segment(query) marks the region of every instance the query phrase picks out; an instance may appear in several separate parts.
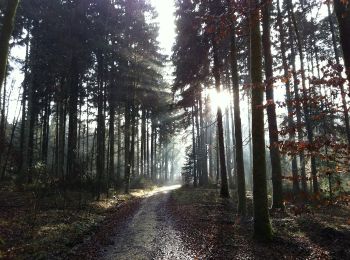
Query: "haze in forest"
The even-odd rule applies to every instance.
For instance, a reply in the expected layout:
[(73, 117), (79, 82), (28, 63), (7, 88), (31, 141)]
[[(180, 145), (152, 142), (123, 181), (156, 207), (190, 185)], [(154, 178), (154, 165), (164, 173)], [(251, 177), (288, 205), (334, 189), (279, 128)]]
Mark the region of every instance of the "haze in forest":
[(244, 1), (230, 0), (1, 0), (0, 9), (0, 258), (11, 259), (350, 259), (350, 180), (349, 176), (350, 150), (350, 4), (349, 0), (248, 0)]

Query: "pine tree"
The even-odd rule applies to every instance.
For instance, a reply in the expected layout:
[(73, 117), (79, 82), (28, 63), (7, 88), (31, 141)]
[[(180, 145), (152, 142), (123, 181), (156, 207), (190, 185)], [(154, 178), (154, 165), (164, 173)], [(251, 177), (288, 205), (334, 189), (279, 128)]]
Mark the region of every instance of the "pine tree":
[(253, 152), (253, 193), (254, 215), (254, 235), (257, 239), (266, 241), (271, 239), (272, 233), (268, 210), (266, 171), (265, 150), (264, 113), (262, 107), (263, 102), (262, 65), (262, 48), (259, 17), (258, 1), (254, 0), (250, 0), (250, 33), (251, 55), (251, 66), (252, 88), (252, 130)]

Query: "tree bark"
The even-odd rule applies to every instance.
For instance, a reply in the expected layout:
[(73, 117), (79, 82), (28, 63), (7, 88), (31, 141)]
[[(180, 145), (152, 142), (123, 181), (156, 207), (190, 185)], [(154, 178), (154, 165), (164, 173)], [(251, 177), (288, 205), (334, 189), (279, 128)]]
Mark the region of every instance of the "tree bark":
[[(286, 50), (285, 41), (286, 37), (285, 36), (283, 27), (282, 16), (279, 4), (279, 1), (277, 1), (277, 21), (279, 32), (279, 37), (281, 50), (282, 64), (284, 73), (284, 77), (286, 89), (286, 96), (288, 124), (289, 140), (294, 143), (295, 141), (295, 124), (293, 118), (292, 96), (289, 75), (289, 67), (287, 63)], [(295, 154), (292, 157), (292, 167), (293, 187), (293, 191), (295, 195), (299, 193), (299, 184), (298, 167), (297, 160)]]
[[(219, 148), (220, 170), (221, 181), (220, 196), (224, 198), (228, 198), (230, 197), (229, 193), (228, 184), (226, 164), (225, 154), (224, 137), (222, 111), (220, 106), (218, 106), (217, 113), (217, 123)], [(213, 66), (213, 71), (215, 82), (215, 83), (216, 90), (219, 94), (221, 90), (220, 67), (218, 52), (218, 48), (217, 43), (215, 38), (214, 36), (212, 40), (213, 50), (214, 62)]]
[(130, 177), (130, 166), (131, 168), (130, 161), (130, 113), (129, 104), (126, 104), (125, 107), (125, 121), (124, 140), (124, 147), (125, 145), (124, 152), (124, 159), (125, 163), (124, 164), (124, 175), (125, 193), (127, 194), (129, 193)]
[[(348, 109), (346, 99), (346, 93), (343, 84), (340, 84), (341, 97), (344, 114), (344, 120), (346, 131), (347, 139), (349, 147), (350, 147), (350, 125)], [(330, 4), (331, 3), (327, 2), (328, 13), (328, 17), (332, 39), (332, 43), (334, 51), (335, 59), (337, 64), (340, 64), (340, 59), (338, 50), (337, 46), (337, 42), (335, 32), (335, 27), (333, 22), (331, 9)], [(341, 72), (339, 76), (341, 77)], [(349, 27), (350, 29), (350, 24)]]
[(284, 208), (283, 201), (282, 176), (281, 163), (280, 158), (280, 154), (278, 146), (279, 139), (278, 134), (277, 119), (274, 101), (273, 76), (273, 60), (271, 52), (271, 41), (270, 24), (271, 2), (268, 0), (264, 2), (263, 13), (263, 45), (265, 72), (266, 79), (265, 83), (266, 87), (266, 100), (268, 103), (267, 108), (267, 112), (269, 131), (270, 152), (270, 156), (272, 169), (272, 181), (273, 191), (272, 204), (272, 208)]
[(262, 56), (261, 35), (260, 30), (258, 0), (250, 0), (250, 34), (251, 56), (251, 65), (252, 89), (252, 130), (253, 152), (253, 185), (254, 231), (254, 237), (264, 241), (271, 240), (272, 236), (272, 231), (269, 217), (268, 208), (267, 190), (266, 169), (265, 146), (264, 119), (264, 112), (262, 107), (263, 103), (262, 70)]
[(237, 182), (238, 204), (238, 213), (244, 217), (246, 213), (246, 196), (245, 177), (244, 162), (242, 132), (242, 128), (240, 110), (240, 100), (238, 70), (237, 58), (236, 35), (235, 25), (232, 25), (231, 34), (231, 42), (230, 57), (232, 78), (233, 92), (234, 116), (234, 127), (235, 141), (235, 145), (234, 149), (236, 150), (235, 155), (236, 166)]
[[(308, 141), (311, 145), (313, 143), (314, 135), (312, 127), (312, 123), (310, 118), (309, 107), (307, 101), (310, 97), (308, 95), (306, 87), (306, 81), (304, 65), (304, 56), (302, 40), (301, 36), (295, 16), (293, 9), (291, 0), (288, 0), (288, 10), (290, 18), (293, 24), (297, 42), (297, 46), (299, 53), (302, 82), (303, 102), (303, 108), (305, 120)], [(311, 155), (311, 173), (313, 190), (314, 194), (319, 192), (319, 188), (317, 176), (317, 172), (316, 159), (314, 155)], [(305, 179), (305, 176), (302, 175), (302, 178)], [(295, 67), (294, 70), (295, 72)]]
[(345, 3), (341, 0), (334, 0), (334, 8), (337, 18), (339, 26), (340, 38), (340, 42), (342, 47), (343, 53), (343, 57), (346, 71), (348, 79), (348, 82), (350, 82), (350, 6), (349, 2)]
[(78, 66), (76, 54), (73, 54), (71, 61), (70, 73), (69, 92), (68, 112), (69, 114), (68, 138), (67, 164), (67, 176), (71, 179), (75, 179), (77, 174), (77, 167), (76, 163), (77, 155), (77, 126), (78, 120), (77, 116), (78, 108), (77, 110), (78, 102), (78, 89), (79, 81)]

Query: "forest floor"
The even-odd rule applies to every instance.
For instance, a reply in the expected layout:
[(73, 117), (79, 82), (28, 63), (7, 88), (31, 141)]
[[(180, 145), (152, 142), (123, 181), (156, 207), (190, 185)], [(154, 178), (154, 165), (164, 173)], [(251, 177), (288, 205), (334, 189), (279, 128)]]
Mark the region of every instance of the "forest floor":
[(293, 211), (291, 205), (287, 205), (286, 213), (276, 212), (271, 214), (271, 220), (274, 231), (274, 240), (269, 243), (260, 243), (253, 240), (252, 200), (248, 198), (248, 219), (240, 220), (236, 215), (236, 204), (230, 200), (219, 198), (217, 189), (205, 189), (181, 188), (173, 193), (168, 204), (169, 210), (176, 221), (178, 229), (187, 245), (193, 245), (189, 248), (201, 259), (343, 259), (350, 259), (350, 205), (338, 205), (310, 207), (296, 216)]
[[(78, 206), (71, 201), (62, 210), (58, 207), (62, 202), (58, 201), (53, 203), (52, 197), (48, 196), (40, 200), (34, 199), (32, 193), (9, 190), (0, 186), (0, 259), (150, 259), (350, 259), (350, 207), (346, 205), (337, 205), (309, 208), (296, 217), (288, 204), (286, 213), (277, 212), (270, 214), (275, 236), (271, 243), (258, 243), (252, 239), (252, 212), (251, 197), (248, 201), (248, 216), (244, 221), (236, 217), (236, 204), (232, 199), (226, 200), (219, 198), (217, 188), (190, 188), (171, 186), (149, 190), (133, 190), (130, 195), (118, 195), (98, 202), (82, 197)], [(72, 192), (68, 197), (75, 198)]]
[(96, 201), (91, 194), (71, 191), (64, 195), (59, 191), (40, 193), (30, 190), (20, 191), (8, 183), (0, 183), (0, 259), (81, 259), (81, 248), (90, 243), (95, 245), (90, 249), (86, 249), (83, 254), (88, 259), (96, 255), (95, 249), (103, 247), (118, 227), (134, 213), (142, 199), (154, 193), (157, 188), (131, 190), (130, 194), (126, 195), (121, 192), (113, 196)]

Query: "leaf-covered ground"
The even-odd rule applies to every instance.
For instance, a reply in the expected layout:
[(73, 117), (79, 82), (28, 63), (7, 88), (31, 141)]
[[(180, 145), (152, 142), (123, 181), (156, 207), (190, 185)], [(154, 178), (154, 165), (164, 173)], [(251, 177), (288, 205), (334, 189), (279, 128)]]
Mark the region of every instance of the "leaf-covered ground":
[(177, 227), (181, 232), (193, 251), (197, 253), (199, 259), (350, 259), (350, 210), (349, 206), (332, 206), (311, 208), (308, 212), (297, 216), (287, 207), (287, 213), (272, 213), (271, 215), (275, 236), (271, 243), (258, 243), (252, 239), (252, 220), (251, 199), (248, 208), (251, 217), (241, 221), (236, 216), (235, 203), (230, 200), (223, 200), (218, 197), (218, 191), (214, 189), (193, 189), (183, 188), (174, 192), (168, 204), (169, 210), (176, 219)]
[(33, 192), (27, 191), (18, 191), (10, 189), (8, 184), (0, 187), (0, 259), (80, 259), (83, 257), (87, 259), (94, 256), (101, 245), (108, 243), (109, 237), (113, 235), (116, 228), (136, 210), (142, 197), (144, 197), (151, 191), (133, 190), (130, 195), (116, 195), (108, 199), (103, 199), (97, 202), (90, 195), (73, 192), (67, 193), (64, 200), (62, 194), (48, 194), (40, 199), (34, 196)]
[(184, 259), (180, 257), (186, 255), (194, 259), (350, 259), (350, 209), (348, 205), (327, 206), (311, 208), (295, 216), (292, 205), (288, 205), (286, 213), (276, 212), (271, 215), (275, 236), (271, 243), (258, 243), (252, 239), (252, 210), (251, 199), (248, 200), (248, 217), (241, 221), (236, 215), (236, 203), (231, 199), (226, 201), (218, 197), (218, 190), (211, 188), (181, 188), (168, 193), (161, 189), (150, 191), (135, 190), (131, 195), (119, 195), (97, 202), (78, 193), (69, 193), (70, 201), (66, 201), (62, 207), (61, 195), (49, 195), (39, 200), (34, 198), (31, 192), (21, 192), (0, 187), (0, 259), (128, 259), (128, 255), (141, 257), (136, 259)]

